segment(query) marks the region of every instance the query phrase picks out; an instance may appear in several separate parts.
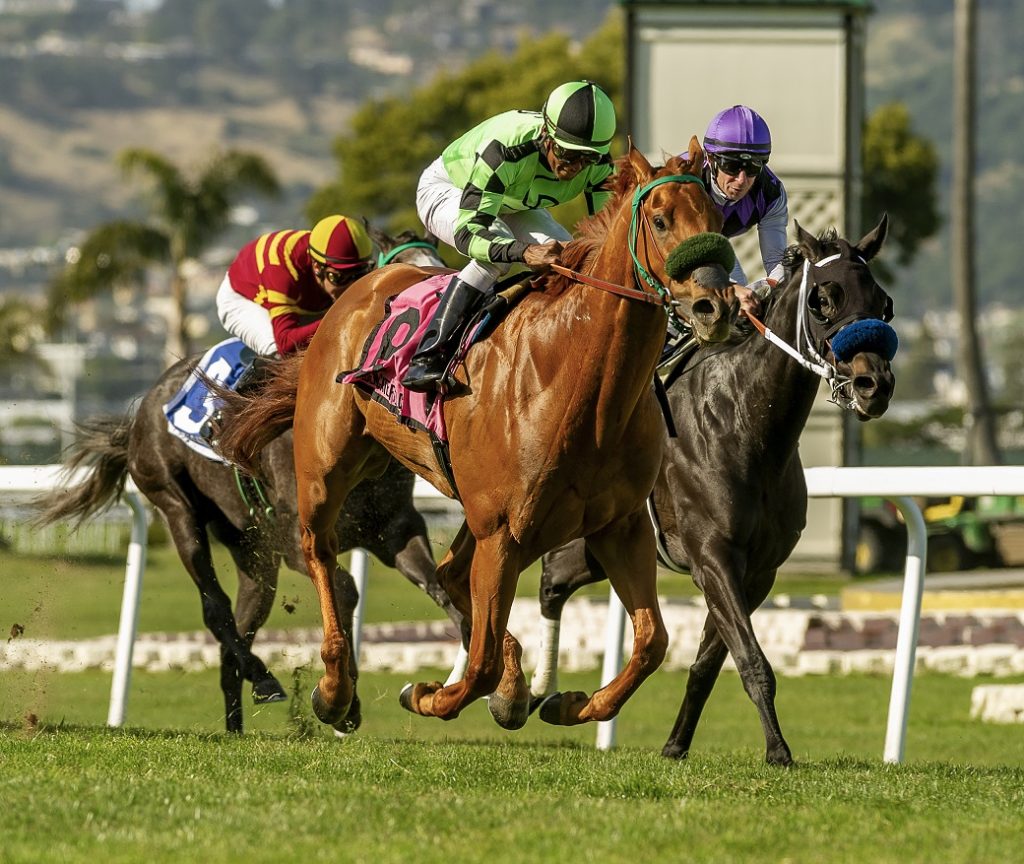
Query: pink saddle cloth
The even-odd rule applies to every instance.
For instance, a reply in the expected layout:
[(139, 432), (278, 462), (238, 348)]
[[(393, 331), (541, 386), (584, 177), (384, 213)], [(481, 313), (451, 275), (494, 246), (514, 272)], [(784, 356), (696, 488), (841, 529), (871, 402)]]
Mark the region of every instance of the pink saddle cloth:
[(410, 287), (386, 303), (384, 318), (371, 333), (364, 346), (362, 358), (357, 368), (340, 376), (339, 381), (360, 387), (395, 416), (398, 421), (413, 428), (428, 431), (438, 442), (447, 443), (447, 434), (442, 409), (443, 399), (435, 393), (421, 393), (408, 390), (401, 383), (441, 296), (454, 274), (448, 273), (437, 275)]

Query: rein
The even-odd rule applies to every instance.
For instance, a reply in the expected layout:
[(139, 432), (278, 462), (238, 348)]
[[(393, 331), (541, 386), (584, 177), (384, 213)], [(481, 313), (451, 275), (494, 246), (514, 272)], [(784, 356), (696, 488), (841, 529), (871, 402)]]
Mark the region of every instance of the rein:
[(550, 269), (575, 281), (595, 287), (613, 294), (655, 305), (664, 306), (666, 302), (663, 298), (657, 295), (653, 295), (648, 292), (620, 285), (585, 274), (557, 264), (552, 264)]
[(417, 240), (401, 244), (393, 248), (386, 253), (382, 252), (378, 255), (377, 267), (379, 268), (393, 262), (397, 255), (404, 251), (415, 248), (428, 249), (436, 255), (438, 250), (434, 245), (424, 240)]
[(643, 266), (637, 254), (637, 242), (642, 226), (648, 224), (641, 205), (651, 190), (665, 183), (696, 183), (704, 189), (704, 183), (700, 178), (692, 175), (669, 175), (654, 180), (634, 191), (629, 236), (629, 251), (633, 261), (635, 274), (655, 292), (624, 286), (594, 277), (557, 264), (551, 265), (551, 269), (574, 280), (626, 298), (638, 300), (665, 308), (668, 317), (677, 328), (687, 326), (674, 311), (679, 304), (664, 285)]

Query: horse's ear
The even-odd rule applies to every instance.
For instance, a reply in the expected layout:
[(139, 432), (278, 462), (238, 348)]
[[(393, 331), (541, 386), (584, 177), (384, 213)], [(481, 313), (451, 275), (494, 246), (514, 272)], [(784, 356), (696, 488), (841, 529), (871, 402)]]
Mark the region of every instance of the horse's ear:
[(689, 143), (688, 157), (689, 162), (694, 174), (699, 175), (703, 166), (704, 156), (704, 151), (697, 136), (693, 135)]
[(372, 226), (365, 216), (360, 217), (368, 234), (379, 249), (386, 252), (391, 247), (390, 238), (381, 231)]
[(638, 186), (648, 182), (653, 176), (654, 170), (644, 154), (634, 146), (631, 138), (629, 138), (627, 159), (634, 172)]
[(866, 262), (873, 259), (880, 249), (886, 239), (888, 228), (888, 220), (887, 213), (883, 213), (877, 226), (860, 240), (854, 248)]
[(819, 260), (822, 256), (821, 246), (818, 240), (815, 236), (808, 232), (794, 219), (794, 225), (797, 239), (797, 243), (806, 259), (812, 262)]
[(440, 246), (440, 239), (435, 235), (427, 228), (424, 238), (425, 241), (436, 248)]

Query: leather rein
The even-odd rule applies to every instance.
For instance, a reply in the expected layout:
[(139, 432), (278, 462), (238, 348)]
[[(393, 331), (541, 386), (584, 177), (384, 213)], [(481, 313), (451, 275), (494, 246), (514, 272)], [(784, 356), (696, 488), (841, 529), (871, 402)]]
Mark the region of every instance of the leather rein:
[[(637, 300), (665, 308), (668, 316), (676, 326), (684, 325), (674, 309), (680, 304), (660, 281), (647, 270), (641, 262), (636, 251), (637, 242), (641, 235), (652, 233), (647, 215), (641, 205), (651, 190), (665, 183), (695, 183), (704, 189), (704, 183), (700, 178), (692, 175), (677, 174), (657, 178), (636, 190), (633, 197), (629, 247), (637, 283), (646, 283), (654, 292), (617, 284), (556, 264), (551, 265), (550, 269), (573, 280), (628, 299)], [(656, 245), (655, 250), (664, 262), (664, 257)]]

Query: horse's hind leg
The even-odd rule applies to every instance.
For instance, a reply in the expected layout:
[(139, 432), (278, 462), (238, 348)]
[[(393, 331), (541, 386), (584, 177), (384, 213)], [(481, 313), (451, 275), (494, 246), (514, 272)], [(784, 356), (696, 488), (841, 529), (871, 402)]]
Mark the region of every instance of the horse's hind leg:
[(776, 681), (774, 673), (756, 638), (750, 615), (763, 601), (774, 581), (774, 571), (753, 582), (755, 587), (748, 588), (745, 596), (737, 580), (729, 577), (729, 573), (743, 573), (743, 568), (738, 561), (721, 562), (709, 560), (693, 572), (707, 600), (709, 612), (721, 637), (733, 658), (747, 694), (757, 707), (766, 741), (766, 762), (789, 767), (793, 761), (791, 751), (782, 734), (775, 707)]
[[(258, 631), (265, 623), (270, 614), (277, 590), (279, 559), (266, 544), (254, 545), (246, 541), (238, 531), (238, 538), (228, 546), (234, 560), (239, 581), (235, 607), (235, 617), (237, 629), (245, 644), (250, 650)], [(282, 686), (268, 670), (265, 675), (252, 680), (253, 701), (257, 704), (262, 704), (283, 701), (288, 697)], [(272, 530), (264, 526), (256, 530)]]
[[(502, 643), (503, 671), (501, 679), (493, 693), (488, 694), (488, 709), (498, 726), (507, 729), (518, 729), (525, 725), (530, 712), (530, 697), (521, 663), (522, 647), (513, 635), (506, 630)], [(438, 567), (438, 580), (460, 611), (463, 619), (467, 624), (464, 635), (467, 645), (469, 640), (468, 624), (472, 616), (472, 600), (468, 589), (472, 562), (475, 551), (475, 539), (464, 522), (444, 562)], [(450, 677), (447, 683), (453, 683), (465, 675), (464, 668), (461, 675)]]
[(656, 551), (653, 535), (647, 522), (646, 512), (641, 510), (619, 520), (608, 528), (587, 538), (587, 546), (606, 573), (632, 621), (634, 632), (633, 651), (627, 664), (613, 680), (590, 697), (580, 692), (553, 694), (540, 708), (541, 720), (558, 725), (572, 725), (589, 721), (604, 721), (616, 716), (625, 703), (640, 685), (663, 662), (669, 638), (658, 605), (656, 589)]
[(528, 693), (520, 664), (521, 649), (516, 641), (507, 634), (507, 623), (519, 574), (518, 546), (506, 531), (476, 541), (472, 559), (469, 596), (459, 586), (464, 584), (462, 556), (465, 552), (467, 528), (463, 525), (463, 531), (453, 544), (452, 552), (442, 565), (441, 581), (458, 608), (472, 620), (468, 665), (464, 679), (444, 687), (440, 682), (416, 684), (402, 692), (402, 704), (409, 710), (422, 715), (453, 719), (473, 700), (499, 691), (499, 700), (506, 700), (505, 705), (499, 705), (496, 719), (508, 728), (517, 728), (526, 722), (528, 703)]
[(331, 424), (317, 424), (315, 419), (303, 421), (297, 410), (294, 436), (300, 540), (308, 574), (317, 592), (323, 624), (321, 651), (325, 671), (312, 693), (313, 711), (319, 719), (343, 732), (352, 731), (346, 721), (355, 693), (354, 660), (351, 656), (350, 625), (347, 632), (340, 615), (341, 603), (337, 573), (338, 538), (337, 521), (346, 498), (364, 474), (376, 474), (377, 461), (387, 455), (372, 439), (358, 435), (360, 423), (350, 412), (348, 425), (336, 414)]

